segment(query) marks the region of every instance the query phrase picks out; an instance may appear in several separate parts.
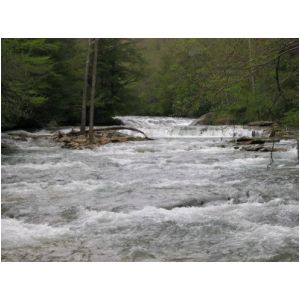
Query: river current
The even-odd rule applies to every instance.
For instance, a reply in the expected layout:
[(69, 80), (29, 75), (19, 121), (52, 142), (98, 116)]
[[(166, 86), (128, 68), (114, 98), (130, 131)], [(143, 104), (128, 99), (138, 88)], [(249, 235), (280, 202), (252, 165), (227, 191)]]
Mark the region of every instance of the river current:
[[(270, 153), (246, 152), (235, 149), (229, 140), (238, 136), (251, 136), (252, 130), (239, 126), (187, 126), (194, 120), (188, 119), (157, 117), (120, 117), (126, 124), (140, 129), (155, 140), (108, 144), (93, 150), (66, 150), (43, 136), (52, 133), (46, 130), (27, 134), (27, 139), (17, 138), (20, 132), (2, 133), (2, 142), (6, 145), (2, 153), (2, 180), (1, 199), (2, 216), (1, 225), (2, 261), (299, 261), (299, 224), (298, 165), (296, 142), (292, 140), (280, 140), (278, 147), (287, 148), (286, 152), (273, 153), (274, 162), (270, 166)], [(265, 135), (264, 130), (258, 130), (255, 135)]]

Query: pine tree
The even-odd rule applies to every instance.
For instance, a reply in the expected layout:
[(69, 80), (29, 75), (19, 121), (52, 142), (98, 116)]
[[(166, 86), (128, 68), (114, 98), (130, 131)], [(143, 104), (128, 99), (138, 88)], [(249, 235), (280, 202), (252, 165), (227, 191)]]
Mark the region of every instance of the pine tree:
[(90, 61), (90, 53), (91, 43), (91, 39), (88, 39), (88, 45), (86, 61), (85, 69), (84, 82), (83, 92), (82, 101), (82, 108), (81, 121), (81, 125), (80, 130), (81, 134), (85, 134), (86, 120), (86, 107), (87, 103), (86, 103), (88, 87), (88, 77)]
[(90, 107), (90, 111), (89, 130), (89, 141), (90, 143), (94, 143), (94, 129), (93, 131), (94, 123), (94, 114), (95, 98), (96, 80), (97, 66), (98, 46), (98, 38), (94, 39), (94, 53), (93, 57), (92, 76), (92, 83), (91, 92)]

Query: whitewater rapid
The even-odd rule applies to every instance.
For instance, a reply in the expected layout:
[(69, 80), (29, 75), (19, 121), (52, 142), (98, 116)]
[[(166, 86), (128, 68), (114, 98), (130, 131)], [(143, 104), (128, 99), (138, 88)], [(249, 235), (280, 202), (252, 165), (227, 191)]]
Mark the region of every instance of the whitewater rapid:
[[(45, 130), (34, 133), (22, 133), (28, 138), (20, 138), (20, 132), (2, 133), (2, 173), (1, 204), (2, 212), (2, 261), (298, 261), (299, 237), (298, 164), (296, 144), (293, 140), (283, 140), (278, 143), (288, 151), (273, 153), (274, 163), (269, 167), (270, 153), (245, 152), (234, 149), (229, 140), (235, 137), (252, 135), (252, 130), (242, 126), (188, 126), (194, 120), (181, 118), (151, 117), (121, 117), (125, 124), (139, 128), (155, 140), (108, 144), (93, 150), (71, 150), (62, 148), (45, 137), (50, 131)], [(256, 129), (255, 135), (265, 135), (265, 130)], [(37, 134), (44, 136), (36, 139)]]

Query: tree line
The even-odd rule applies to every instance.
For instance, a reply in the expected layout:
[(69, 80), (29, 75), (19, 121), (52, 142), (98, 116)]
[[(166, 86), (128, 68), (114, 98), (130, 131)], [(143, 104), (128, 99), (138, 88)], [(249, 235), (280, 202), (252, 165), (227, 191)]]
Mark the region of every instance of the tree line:
[[(93, 63), (86, 64), (87, 57), (94, 56), (94, 39), (55, 39), (2, 39), (1, 46), (2, 77), (1, 86), (2, 129), (21, 128), (40, 128), (45, 126), (70, 125), (80, 125), (83, 108), (82, 98), (84, 93), (87, 100), (84, 106), (86, 110), (86, 122), (89, 124), (91, 91), (93, 72)], [(98, 39), (97, 43), (98, 47), (96, 56), (97, 64), (95, 71), (95, 86), (93, 98), (95, 103), (95, 125), (115, 123), (111, 116), (122, 112), (128, 106), (130, 95), (129, 84), (137, 79), (139, 75), (140, 58), (134, 40), (124, 39)]]
[(208, 112), (214, 112), (218, 123), (244, 124), (251, 121), (262, 120), (273, 120), (288, 126), (298, 126), (299, 52), (299, 39), (282, 39), (277, 39), (87, 39), (2, 39), (1, 45), (2, 73), (1, 89), (2, 129), (39, 127), (63, 125), (81, 125), (81, 130), (91, 122), (97, 124), (115, 124), (111, 116), (126, 114), (196, 117)]
[(144, 114), (181, 116), (186, 117), (197, 117), (208, 112), (216, 112), (216, 122), (222, 123), (241, 124), (258, 120), (273, 120), (291, 126), (298, 127), (299, 55), (299, 39), (289, 39), (146, 39), (142, 41), (144, 58), (148, 63), (147, 78), (135, 83), (135, 88), (141, 103), (138, 113)]

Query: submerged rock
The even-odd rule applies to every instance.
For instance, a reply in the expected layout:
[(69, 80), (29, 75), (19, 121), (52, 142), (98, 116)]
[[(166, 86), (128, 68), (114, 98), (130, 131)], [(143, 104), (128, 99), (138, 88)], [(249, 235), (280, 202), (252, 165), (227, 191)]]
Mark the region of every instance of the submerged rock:
[(164, 209), (171, 210), (175, 208), (179, 208), (192, 207), (200, 207), (204, 205), (206, 203), (202, 200), (196, 199), (192, 199), (190, 200), (184, 201), (184, 202), (167, 206), (163, 207)]

